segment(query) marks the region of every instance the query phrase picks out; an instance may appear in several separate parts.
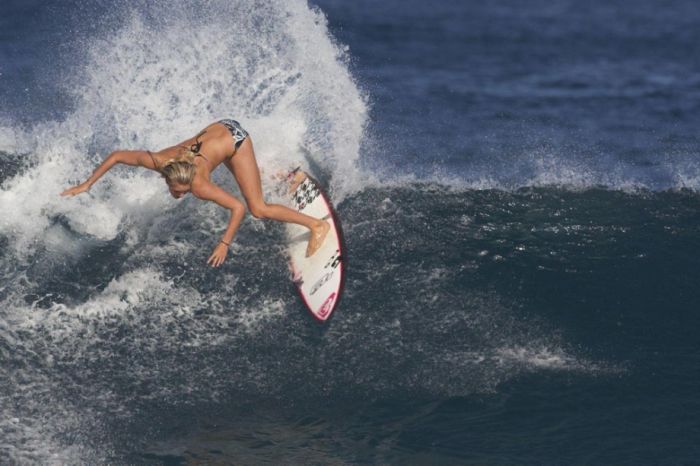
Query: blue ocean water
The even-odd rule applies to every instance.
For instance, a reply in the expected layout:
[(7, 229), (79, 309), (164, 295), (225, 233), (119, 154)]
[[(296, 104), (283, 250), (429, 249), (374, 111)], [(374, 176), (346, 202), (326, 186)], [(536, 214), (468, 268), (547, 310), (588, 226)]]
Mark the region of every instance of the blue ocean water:
[[(474, 2), (249, 0), (194, 2), (21, 1), (9, 0), (0, 5), (0, 429), (0, 464), (695, 464), (700, 456), (700, 357), (697, 274), (700, 269), (700, 143), (697, 134), (700, 99), (700, 9), (690, 0)], [(218, 117), (240, 120), (252, 134), (269, 197), (276, 195), (268, 174), (297, 163), (306, 164), (327, 185), (344, 225), (348, 271), (344, 297), (331, 322), (321, 327), (306, 314), (288, 278), (281, 226), (248, 218), (241, 227), (226, 266), (212, 271), (204, 263), (226, 223), (225, 212), (191, 198), (176, 203), (156, 176), (127, 169), (114, 170), (87, 195), (65, 200), (56, 194), (85, 175), (114, 148), (159, 148), (188, 137)], [(238, 188), (224, 172), (214, 178), (235, 194)]]

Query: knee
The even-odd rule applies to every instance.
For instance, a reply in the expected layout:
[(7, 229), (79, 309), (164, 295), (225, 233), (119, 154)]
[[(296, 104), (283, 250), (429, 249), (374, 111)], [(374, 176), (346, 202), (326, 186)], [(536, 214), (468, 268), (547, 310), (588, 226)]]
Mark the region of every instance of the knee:
[(254, 217), (259, 219), (263, 219), (268, 217), (268, 205), (262, 201), (258, 203), (252, 204), (247, 205), (250, 212)]

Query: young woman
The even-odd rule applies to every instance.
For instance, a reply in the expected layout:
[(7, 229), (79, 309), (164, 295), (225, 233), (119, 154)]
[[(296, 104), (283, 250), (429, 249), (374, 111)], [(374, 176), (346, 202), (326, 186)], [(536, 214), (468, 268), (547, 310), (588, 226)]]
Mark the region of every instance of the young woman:
[(148, 168), (160, 172), (166, 182), (172, 197), (179, 198), (190, 192), (199, 199), (212, 201), (231, 211), (230, 219), (226, 231), (206, 263), (219, 267), (225, 259), (231, 242), (245, 214), (245, 206), (236, 198), (209, 180), (211, 173), (222, 163), (230, 170), (238, 184), (250, 211), (255, 217), (299, 224), (309, 228), (311, 234), (306, 253), (307, 257), (313, 255), (322, 244), (330, 228), (326, 221), (313, 218), (281, 205), (268, 204), (263, 200), (260, 175), (256, 161), (250, 136), (235, 120), (223, 119), (210, 125), (197, 135), (179, 144), (154, 153), (147, 151), (114, 151), (95, 170), (88, 180), (63, 192), (62, 196), (73, 196), (89, 190), (96, 181), (117, 163)]

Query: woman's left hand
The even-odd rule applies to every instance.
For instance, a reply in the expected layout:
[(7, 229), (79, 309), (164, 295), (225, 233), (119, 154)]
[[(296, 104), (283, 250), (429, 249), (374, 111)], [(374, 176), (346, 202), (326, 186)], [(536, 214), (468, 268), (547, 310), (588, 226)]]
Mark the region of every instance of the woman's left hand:
[(227, 255), (228, 251), (228, 246), (220, 242), (215, 248), (213, 252), (207, 261), (207, 264), (209, 264), (213, 267), (219, 267), (224, 261)]

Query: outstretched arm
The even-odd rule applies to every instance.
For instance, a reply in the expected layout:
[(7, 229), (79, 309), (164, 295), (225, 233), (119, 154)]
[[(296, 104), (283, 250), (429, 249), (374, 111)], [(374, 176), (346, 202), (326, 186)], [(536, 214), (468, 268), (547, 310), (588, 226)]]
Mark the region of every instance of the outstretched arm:
[[(92, 185), (116, 164), (120, 163), (133, 166), (141, 166), (152, 169), (157, 169), (151, 157), (147, 151), (115, 151), (110, 154), (94, 171), (92, 175), (84, 182), (78, 185), (68, 189), (61, 193), (61, 196), (73, 196), (89, 190)], [(165, 152), (171, 149), (166, 149)]]
[(226, 230), (222, 238), (207, 261), (208, 263), (217, 268), (225, 259), (228, 251), (228, 247), (239, 227), (245, 213), (245, 207), (242, 202), (215, 184), (207, 181), (203, 181), (195, 187), (193, 185), (192, 194), (198, 198), (214, 202), (230, 211), (230, 219)]

